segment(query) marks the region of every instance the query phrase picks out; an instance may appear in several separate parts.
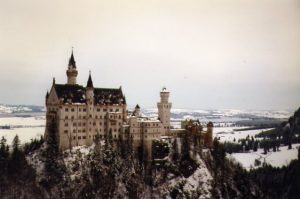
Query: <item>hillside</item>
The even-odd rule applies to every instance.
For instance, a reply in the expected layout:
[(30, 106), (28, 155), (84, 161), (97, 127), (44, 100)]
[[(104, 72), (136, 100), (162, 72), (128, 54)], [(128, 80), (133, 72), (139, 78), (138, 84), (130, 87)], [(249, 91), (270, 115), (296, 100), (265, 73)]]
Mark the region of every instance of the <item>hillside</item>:
[[(257, 186), (248, 179), (248, 173), (240, 166), (226, 159), (222, 145), (215, 141), (213, 150), (199, 153), (196, 146), (191, 143), (191, 139), (187, 136), (169, 143), (170, 150), (164, 157), (146, 161), (145, 154), (135, 155), (130, 145), (120, 141), (109, 139), (102, 141), (96, 141), (92, 147), (75, 147), (71, 151), (59, 152), (54, 138), (43, 145), (41, 141), (35, 141), (21, 149), (17, 143), (13, 144), (12, 155), (6, 156), (6, 161), (2, 161), (1, 167), (0, 192), (1, 198), (117, 198), (239, 198), (258, 198), (260, 192)], [(9, 168), (12, 163), (17, 166)], [(6, 142), (1, 142), (4, 147)], [(26, 186), (22, 186), (25, 182)]]

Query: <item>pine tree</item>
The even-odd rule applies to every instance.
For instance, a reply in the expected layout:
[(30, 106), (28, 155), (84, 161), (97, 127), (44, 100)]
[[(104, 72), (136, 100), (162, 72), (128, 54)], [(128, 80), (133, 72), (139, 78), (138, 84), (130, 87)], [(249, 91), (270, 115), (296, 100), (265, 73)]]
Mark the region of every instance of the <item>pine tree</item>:
[(6, 146), (6, 141), (7, 141), (3, 136), (0, 143), (0, 175), (4, 174), (5, 173), (6, 173), (8, 161), (9, 153), (9, 149), (7, 144)]
[(48, 135), (46, 141), (46, 146), (44, 155), (45, 157), (45, 178), (43, 182), (45, 187), (50, 189), (55, 185), (61, 182), (62, 181), (65, 170), (64, 164), (59, 150), (58, 139), (58, 133), (56, 120), (57, 119), (53, 118), (50, 123), (48, 127)]
[(22, 172), (22, 169), (26, 163), (25, 155), (20, 147), (20, 140), (18, 136), (19, 135), (16, 135), (13, 140), (12, 145), (13, 150), (11, 155), (9, 169), (9, 173), (12, 175), (17, 175), (17, 174)]

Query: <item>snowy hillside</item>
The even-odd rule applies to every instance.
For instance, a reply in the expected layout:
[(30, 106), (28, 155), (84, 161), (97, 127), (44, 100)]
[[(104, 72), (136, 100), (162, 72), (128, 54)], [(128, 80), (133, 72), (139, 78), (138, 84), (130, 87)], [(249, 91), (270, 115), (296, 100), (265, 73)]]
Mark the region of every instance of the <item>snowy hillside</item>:
[(260, 161), (261, 161), (261, 163), (265, 162), (275, 167), (280, 167), (286, 165), (287, 165), (293, 160), (298, 158), (298, 147), (300, 147), (300, 144), (294, 144), (292, 148), (293, 149), (288, 150), (288, 146), (284, 146), (280, 147), (280, 151), (274, 152), (270, 152), (266, 154), (263, 154), (264, 150), (259, 148), (257, 152), (243, 153), (234, 153), (230, 155), (228, 154), (229, 157), (234, 159), (242, 164), (247, 169), (259, 167), (260, 166), (255, 166), (255, 161), (256, 159)]

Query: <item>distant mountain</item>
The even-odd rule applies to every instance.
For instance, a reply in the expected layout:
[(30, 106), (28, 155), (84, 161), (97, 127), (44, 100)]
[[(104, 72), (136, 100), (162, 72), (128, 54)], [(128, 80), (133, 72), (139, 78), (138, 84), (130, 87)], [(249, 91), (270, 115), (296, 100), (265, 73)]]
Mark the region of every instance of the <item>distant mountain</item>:
[(32, 113), (41, 112), (45, 112), (45, 108), (44, 106), (28, 105), (14, 105), (0, 104), (0, 115), (3, 114), (8, 114), (25, 113)]
[[(183, 120), (188, 118), (197, 119), (203, 122), (211, 121), (216, 122), (234, 122), (244, 120), (268, 120), (272, 119), (281, 120), (285, 120), (289, 118), (292, 114), (292, 112), (287, 110), (244, 110), (230, 109), (208, 110), (203, 110), (181, 109), (171, 109), (171, 120), (174, 121)], [(153, 108), (149, 108), (145, 109), (142, 109), (142, 111), (146, 116), (153, 117), (157, 117), (157, 109)]]

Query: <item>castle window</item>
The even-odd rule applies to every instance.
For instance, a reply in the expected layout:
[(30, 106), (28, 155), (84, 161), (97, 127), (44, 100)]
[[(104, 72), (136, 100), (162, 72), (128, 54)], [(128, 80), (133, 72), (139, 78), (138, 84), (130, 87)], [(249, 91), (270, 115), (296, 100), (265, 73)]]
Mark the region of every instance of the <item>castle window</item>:
[(82, 136), (82, 139), (86, 139), (86, 136)]
[(110, 109), (110, 112), (113, 112), (113, 109)]
[(85, 129), (83, 129), (82, 132), (85, 132)]
[(86, 112), (86, 110), (87, 109), (83, 108), (83, 112)]
[(73, 126), (76, 126), (76, 122), (75, 123), (74, 121)]
[(100, 112), (100, 108), (99, 109), (98, 107), (97, 112)]
[(104, 112), (108, 111), (106, 110), (108, 109), (103, 109)]
[(65, 127), (68, 127), (68, 123), (65, 123)]
[(69, 130), (64, 130), (64, 134), (65, 132), (67, 135), (68, 131)]
[(71, 116), (71, 119), (74, 119), (74, 116)]
[(73, 109), (72, 107), (71, 112), (74, 112), (74, 108)]
[(85, 123), (83, 121), (82, 125), (85, 126)]
[(119, 119), (121, 119), (121, 115), (119, 115)]
[(118, 136), (114, 135), (114, 139), (115, 138)]
[(117, 132), (117, 129), (114, 129), (114, 132)]
[(86, 119), (85, 115), (84, 117), (83, 115), (83, 119)]
[(81, 136), (78, 136), (79, 141), (81, 138)]
[(68, 119), (68, 116), (65, 116), (65, 119)]
[(74, 128), (73, 133), (76, 133), (76, 130)]
[(73, 136), (73, 140), (77, 139), (75, 138), (77, 137)]
[(120, 111), (118, 110), (120, 109), (116, 109), (116, 112)]
[(102, 126), (102, 122), (98, 123), (101, 125), (99, 126)]
[(95, 118), (98, 119), (98, 116), (96, 114)]
[(68, 108), (65, 108), (65, 112), (68, 112)]
[(93, 126), (96, 126), (96, 124), (97, 123), (93, 122)]
[(79, 108), (79, 112), (81, 112), (81, 108)]
[(90, 118), (92, 118), (92, 115), (89, 115)]

